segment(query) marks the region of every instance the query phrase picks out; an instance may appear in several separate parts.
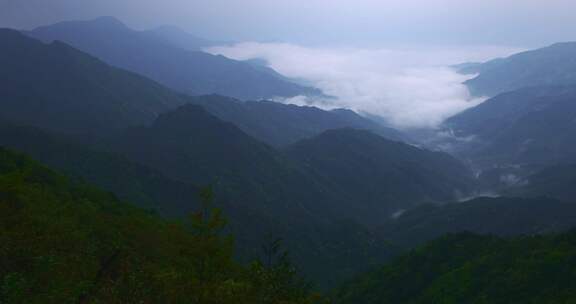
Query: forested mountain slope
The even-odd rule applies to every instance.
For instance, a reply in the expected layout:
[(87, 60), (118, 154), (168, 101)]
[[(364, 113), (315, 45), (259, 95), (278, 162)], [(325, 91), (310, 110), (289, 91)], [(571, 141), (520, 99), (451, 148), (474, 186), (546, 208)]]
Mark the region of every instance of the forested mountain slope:
[(463, 149), (463, 156), (472, 160), (480, 167), (511, 166), (543, 167), (563, 163), (572, 163), (576, 161), (576, 87), (552, 86), (529, 88), (503, 94), (495, 97), (474, 108), (468, 110), (450, 119), (444, 124), (446, 128), (452, 130), (457, 137), (466, 138)]
[(158, 114), (183, 104), (184, 100), (181, 96), (146, 78), (108, 65), (97, 59), (60, 42), (45, 44), (13, 30), (0, 29), (0, 81), (2, 85), (0, 89), (0, 116), (5, 120), (70, 133), (81, 133), (100, 134), (112, 132), (125, 127), (149, 123), (155, 119)]
[(556, 235), (519, 237), (507, 239), (490, 236), (482, 236), (466, 233), (446, 236), (402, 256), (390, 263), (370, 273), (360, 277), (341, 288), (336, 295), (337, 303), (368, 304), (393, 303), (397, 304), (442, 303), (452, 304), (467, 303), (490, 303), (494, 304), (523, 303), (570, 303), (576, 296), (575, 273), (574, 275), (576, 249), (575, 232)]
[(0, 300), (4, 303), (254, 303), (267, 299), (261, 303), (318, 303), (319, 299), (312, 297), (288, 264), (275, 258), (274, 264), (257, 263), (248, 267), (238, 265), (233, 259), (232, 241), (218, 233), (223, 223), (217, 211), (195, 214), (187, 225), (163, 221), (156, 217), (117, 200), (114, 196), (85, 184), (76, 182), (54, 173), (25, 156), (0, 149), (0, 239), (2, 246), (0, 252)]
[(398, 211), (426, 202), (441, 202), (448, 201), (473, 192), (473, 177), (466, 167), (457, 160), (444, 153), (425, 150), (400, 142), (392, 141), (365, 130), (348, 129), (328, 130), (313, 138), (301, 141), (287, 148), (287, 153), (291, 158), (303, 164), (332, 187), (330, 191), (343, 193), (348, 201), (355, 203), (347, 205), (349, 215), (362, 223), (381, 223)]

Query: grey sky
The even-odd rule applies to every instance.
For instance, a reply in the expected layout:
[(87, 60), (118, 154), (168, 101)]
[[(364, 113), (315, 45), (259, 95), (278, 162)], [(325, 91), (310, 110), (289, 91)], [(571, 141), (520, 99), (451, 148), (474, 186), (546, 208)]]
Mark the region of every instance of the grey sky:
[(576, 40), (576, 1), (572, 0), (0, 0), (0, 27), (30, 28), (63, 20), (86, 19), (104, 15), (114, 15), (133, 27), (146, 28), (164, 24), (174, 24), (194, 33), (216, 39), (271, 41), (283, 41), (310, 44), (348, 44), (399, 45), (422, 44), (447, 45), (476, 44), (487, 45), (540, 46), (559, 41)]

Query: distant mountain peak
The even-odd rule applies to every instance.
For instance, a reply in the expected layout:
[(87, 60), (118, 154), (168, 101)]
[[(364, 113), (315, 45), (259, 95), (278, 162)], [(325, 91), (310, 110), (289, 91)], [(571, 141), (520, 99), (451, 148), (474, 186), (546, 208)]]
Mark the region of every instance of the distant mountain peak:
[(128, 29), (128, 26), (117, 18), (112, 16), (102, 16), (91, 20), (83, 21), (79, 21), (87, 24), (91, 24), (108, 29)]
[[(113, 16), (101, 16), (92, 20), (91, 22), (95, 22), (112, 24), (116, 24), (125, 25), (119, 19)], [(88, 22), (90, 22), (89, 20)]]
[(112, 31), (124, 31), (129, 30), (129, 27), (117, 18), (112, 16), (103, 16), (94, 19), (88, 20), (66, 21), (57, 23), (53, 25), (39, 27), (32, 31), (35, 32), (39, 32), (56, 30), (64, 28), (65, 29), (77, 28), (93, 30)]

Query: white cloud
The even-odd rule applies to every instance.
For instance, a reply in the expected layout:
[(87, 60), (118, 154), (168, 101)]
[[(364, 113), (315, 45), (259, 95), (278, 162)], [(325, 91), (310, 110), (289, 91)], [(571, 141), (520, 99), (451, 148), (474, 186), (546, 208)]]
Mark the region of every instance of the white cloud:
[(271, 43), (241, 43), (236, 45), (212, 48), (207, 51), (240, 60), (259, 58), (267, 60), (270, 66), (286, 76), (304, 80), (321, 89), (327, 94), (337, 98), (326, 100), (307, 100), (302, 97), (284, 101), (289, 103), (302, 104), (311, 104), (327, 108), (342, 107), (383, 117), (391, 124), (399, 128), (428, 128), (435, 127), (445, 119), (461, 111), (480, 103), (483, 99), (471, 98), (467, 89), (461, 83), (468, 78), (449, 69), (448, 65), (469, 61), (485, 60), (497, 56), (511, 53), (511, 49), (492, 47), (477, 48), (473, 51), (449, 48), (405, 49), (376, 48), (372, 49), (348, 48), (311, 48), (291, 44)]

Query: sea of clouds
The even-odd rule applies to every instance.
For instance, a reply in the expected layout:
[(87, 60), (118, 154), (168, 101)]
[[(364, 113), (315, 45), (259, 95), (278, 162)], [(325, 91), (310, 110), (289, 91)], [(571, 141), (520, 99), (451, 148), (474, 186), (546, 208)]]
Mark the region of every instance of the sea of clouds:
[(239, 60), (264, 59), (275, 70), (288, 77), (305, 81), (333, 98), (313, 98), (301, 96), (293, 98), (278, 100), (287, 103), (317, 106), (323, 108), (348, 108), (364, 114), (379, 116), (393, 126), (400, 129), (421, 128), (434, 128), (447, 118), (484, 101), (482, 97), (472, 97), (462, 83), (472, 76), (459, 74), (449, 66), (460, 63), (483, 61), (515, 53), (518, 49), (502, 47), (443, 48), (356, 48), (336, 47), (332, 48), (310, 47), (284, 43), (265, 43), (247, 42), (207, 49), (208, 52)]

